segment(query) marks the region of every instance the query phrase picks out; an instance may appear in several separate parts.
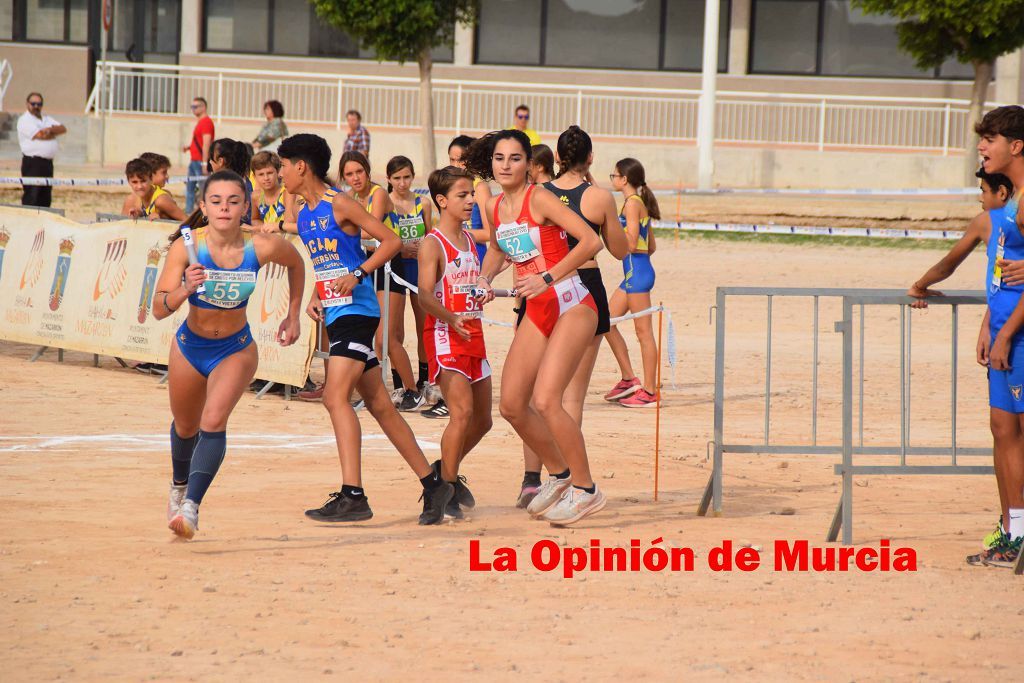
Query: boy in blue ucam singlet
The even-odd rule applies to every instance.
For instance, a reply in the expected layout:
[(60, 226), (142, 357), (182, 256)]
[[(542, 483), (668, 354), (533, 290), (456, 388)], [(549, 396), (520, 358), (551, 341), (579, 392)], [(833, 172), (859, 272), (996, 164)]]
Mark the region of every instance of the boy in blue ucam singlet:
[[(305, 511), (308, 518), (321, 522), (359, 522), (373, 517), (362, 483), (360, 423), (349, 401), (354, 391), (358, 391), (376, 422), (419, 479), (423, 489), (423, 510), (418, 523), (425, 525), (441, 523), (446, 506), (455, 494), (455, 487), (441, 479), (427, 461), (412, 432), (392, 402), (384, 386), (374, 348), (374, 337), (381, 315), (370, 275), (399, 253), (402, 242), (393, 231), (354, 200), (325, 183), (331, 152), (325, 140), (317, 135), (301, 134), (284, 139), (277, 151), (282, 159), (282, 179), (287, 191), (303, 198), (305, 204), (296, 217), (299, 235), (309, 252), (314, 271), (315, 291), (306, 310), (312, 318), (326, 323), (330, 347), (323, 401), (334, 429), (342, 473), (342, 485), (323, 506)], [(361, 230), (381, 243), (376, 252), (369, 257), (361, 246)]]

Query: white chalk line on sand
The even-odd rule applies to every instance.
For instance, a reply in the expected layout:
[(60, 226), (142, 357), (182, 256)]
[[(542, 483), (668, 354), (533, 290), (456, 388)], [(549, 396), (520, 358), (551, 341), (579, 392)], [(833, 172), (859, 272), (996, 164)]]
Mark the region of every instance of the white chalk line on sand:
[[(77, 452), (88, 448), (104, 452), (168, 451), (170, 446), (168, 433), (157, 434), (40, 435), (0, 436), (0, 453), (67, 452)], [(295, 450), (325, 448), (335, 449), (336, 444), (334, 436), (307, 436), (288, 434), (229, 434), (229, 450)], [(364, 450), (373, 451), (390, 451), (394, 448), (383, 434), (363, 434), (362, 439)], [(417, 438), (419, 448), (439, 450), (438, 443)]]

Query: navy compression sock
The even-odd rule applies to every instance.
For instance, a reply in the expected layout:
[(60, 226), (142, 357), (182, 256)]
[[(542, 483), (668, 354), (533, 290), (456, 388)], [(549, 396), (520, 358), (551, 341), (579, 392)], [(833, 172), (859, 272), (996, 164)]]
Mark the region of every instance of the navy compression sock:
[(186, 498), (198, 504), (202, 501), (224, 458), (226, 451), (226, 431), (210, 432), (200, 430), (191, 463)]
[(172, 421), (170, 435), (173, 483), (181, 485), (187, 483), (189, 475), (190, 466), (197, 439), (198, 433), (186, 438), (177, 434), (175, 425)]

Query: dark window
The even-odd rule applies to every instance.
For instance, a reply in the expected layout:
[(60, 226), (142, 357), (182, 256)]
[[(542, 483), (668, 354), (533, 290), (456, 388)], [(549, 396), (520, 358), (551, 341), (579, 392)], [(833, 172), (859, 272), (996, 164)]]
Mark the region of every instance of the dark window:
[(269, 48), (269, 24), (270, 0), (208, 0), (204, 3), (205, 15), (205, 50), (216, 51), (266, 53)]
[(869, 15), (852, 6), (850, 0), (753, 0), (752, 22), (750, 36), (750, 72), (758, 74), (797, 74), (862, 77), (933, 78), (973, 78), (973, 72), (952, 60), (937, 69), (921, 70), (916, 67), (913, 59), (899, 48), (895, 27), (897, 19), (883, 15)]
[[(375, 51), (361, 48), (355, 39), (320, 20), (307, 0), (207, 0), (204, 4), (204, 50), (297, 56), (308, 56), (365, 59), (376, 59)], [(446, 46), (432, 50), (434, 60), (440, 62), (452, 62), (453, 48)]]
[(0, 0), (0, 35), (10, 39), (34, 42), (48, 42), (86, 44), (88, 40), (88, 30), (89, 0)]
[(813, 74), (817, 72), (817, 56), (819, 13), (819, 0), (755, 0), (752, 33), (753, 37), (750, 58), (752, 73), (780, 73)]
[[(482, 0), (479, 23), (476, 28), (475, 62), (479, 63), (659, 70), (701, 70), (705, 0)], [(730, 0), (720, 0), (719, 69), (727, 69)]]
[(587, 2), (583, 0), (548, 0), (545, 40), (545, 64), (562, 66), (646, 69), (658, 69), (659, 44), (660, 2), (640, 2), (633, 0), (603, 0), (599, 2)]
[(476, 62), (487, 63), (534, 65), (541, 64), (541, 39), (543, 0), (484, 0), (481, 4), (475, 43)]
[(0, 40), (8, 41), (13, 39), (13, 27), (14, 23), (13, 18), (14, 0), (0, 0)]
[[(663, 68), (673, 70), (700, 71), (702, 67), (705, 0), (674, 0), (667, 3), (667, 10), (664, 35), (664, 61)], [(719, 11), (718, 70), (725, 72), (728, 67), (728, 61), (730, 14), (730, 0), (721, 0)]]

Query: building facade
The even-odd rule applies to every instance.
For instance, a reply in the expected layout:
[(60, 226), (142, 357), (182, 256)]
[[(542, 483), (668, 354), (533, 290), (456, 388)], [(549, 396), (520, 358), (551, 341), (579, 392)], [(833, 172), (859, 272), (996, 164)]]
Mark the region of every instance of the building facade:
[[(439, 77), (507, 80), (536, 80), (690, 88), (697, 86), (702, 52), (704, 0), (482, 0), (479, 25), (472, 30), (458, 29), (454, 46), (434, 51)], [(721, 0), (719, 55), (722, 89), (934, 97), (965, 97), (972, 74), (970, 66), (950, 62), (935, 70), (922, 71), (898, 48), (891, 18), (864, 15), (847, 0)], [(122, 61), (214, 65), (322, 72), (409, 73), (413, 68), (378, 63), (372, 52), (361, 48), (352, 38), (319, 22), (307, 0), (113, 0), (112, 26), (108, 38), (108, 59)], [(14, 65), (14, 93), (48, 84), (50, 110), (73, 112), (84, 109), (100, 53), (102, 0), (0, 0), (0, 53)], [(992, 100), (1009, 102), (1021, 100), (1020, 53), (999, 60)]]
[[(944, 101), (969, 99), (972, 68), (951, 61), (936, 69), (920, 70), (898, 48), (893, 19), (862, 14), (847, 0), (719, 0), (718, 66), (720, 99), (716, 157), (719, 182), (726, 185), (791, 186), (810, 183), (823, 187), (878, 186), (949, 186), (962, 181), (962, 163), (954, 157), (963, 146), (967, 118)], [(615, 155), (626, 156), (640, 143), (658, 181), (673, 185), (694, 183), (695, 96), (703, 51), (704, 0), (482, 0), (478, 25), (456, 28), (454, 45), (434, 50), (434, 76), (449, 92), (436, 91), (439, 159), (448, 135), (510, 126), (514, 105), (523, 100), (538, 108), (531, 123), (550, 144), (551, 134), (578, 120), (603, 144), (598, 169)], [(360, 78), (417, 77), (416, 65), (381, 62), (349, 36), (320, 22), (306, 0), (113, 0), (107, 61), (190, 67), (193, 75), (168, 90), (151, 70), (145, 85), (121, 84), (111, 102), (118, 117), (118, 136), (97, 133), (95, 122), (81, 121), (90, 161), (132, 158), (136, 136), (164, 141), (171, 157), (190, 131), (189, 98), (207, 95), (220, 133), (249, 140), (265, 99), (276, 98), (286, 103), (286, 118), (341, 144), (343, 112), (351, 105), (364, 110), (374, 129), (373, 163), (380, 167), (390, 154), (419, 149), (412, 86), (406, 86), (404, 105), (381, 94), (387, 85), (349, 86)], [(27, 91), (43, 90), (49, 112), (82, 116), (96, 78), (102, 33), (102, 0), (0, 0), (0, 58), (10, 61), (14, 75), (3, 108), (18, 112)], [(1024, 100), (1020, 51), (999, 59), (988, 101), (1006, 103)], [(245, 69), (235, 80), (267, 80), (265, 90), (250, 84), (236, 87), (221, 100), (213, 70)], [(555, 88), (590, 88), (593, 98), (578, 104), (566, 93), (543, 95)], [(485, 87), (496, 83), (523, 86), (504, 99), (491, 98)], [(475, 83), (475, 99), (456, 100), (453, 83)], [(336, 97), (331, 85), (294, 86), (304, 79), (337, 81)], [(899, 99), (901, 111), (886, 110), (886, 98)], [(810, 98), (834, 97), (829, 109)], [(689, 103), (671, 103), (688, 90)]]

